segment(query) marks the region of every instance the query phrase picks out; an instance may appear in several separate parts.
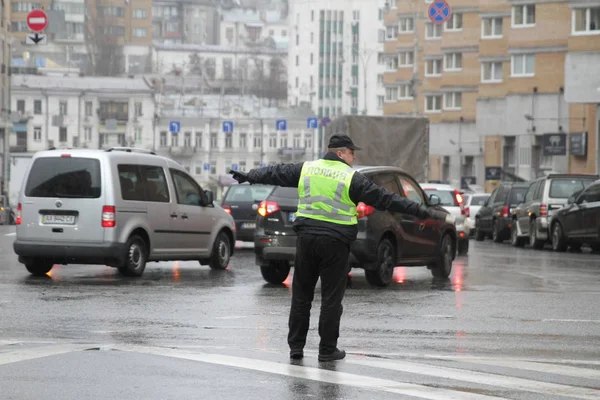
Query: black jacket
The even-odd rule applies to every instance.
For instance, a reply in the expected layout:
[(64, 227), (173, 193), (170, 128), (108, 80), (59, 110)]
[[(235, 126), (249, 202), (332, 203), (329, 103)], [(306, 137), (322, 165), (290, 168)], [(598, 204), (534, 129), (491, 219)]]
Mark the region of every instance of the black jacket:
[[(353, 176), (349, 190), (350, 198), (354, 204), (362, 202), (381, 211), (388, 210), (394, 212), (405, 213), (419, 216), (422, 212), (419, 204), (378, 186), (372, 182), (361, 173), (356, 172)], [(280, 164), (252, 170), (248, 172), (248, 179), (250, 183), (257, 183), (274, 185), (286, 187), (298, 187), (303, 163), (295, 164)], [(315, 220), (308, 218), (298, 217), (294, 224), (295, 231), (299, 234), (305, 233), (310, 234), (331, 236), (339, 239), (349, 244), (356, 239), (358, 229), (356, 225), (345, 225)], [(335, 154), (330, 152), (325, 155), (324, 159), (338, 161), (348, 165)]]

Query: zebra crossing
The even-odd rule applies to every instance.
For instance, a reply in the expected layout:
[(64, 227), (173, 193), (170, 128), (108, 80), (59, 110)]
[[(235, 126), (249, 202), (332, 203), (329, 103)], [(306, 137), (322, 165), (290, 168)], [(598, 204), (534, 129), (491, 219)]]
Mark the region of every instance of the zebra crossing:
[(6, 340), (0, 342), (0, 374), (12, 364), (92, 350), (132, 353), (183, 360), (270, 375), (277, 375), (286, 379), (297, 379), (315, 383), (323, 383), (373, 392), (373, 398), (378, 398), (377, 394), (396, 395), (400, 398), (442, 400), (461, 399), (470, 400), (513, 399), (600, 399), (600, 362), (596, 360), (537, 359), (459, 355), (414, 354), (398, 355), (367, 355), (356, 352), (349, 353), (346, 359), (335, 364), (333, 368), (326, 363), (319, 364), (316, 360), (316, 353), (307, 352), (302, 363), (292, 363), (281, 352), (257, 351), (234, 351), (234, 349), (164, 345), (111, 344), (56, 342), (39, 343)]

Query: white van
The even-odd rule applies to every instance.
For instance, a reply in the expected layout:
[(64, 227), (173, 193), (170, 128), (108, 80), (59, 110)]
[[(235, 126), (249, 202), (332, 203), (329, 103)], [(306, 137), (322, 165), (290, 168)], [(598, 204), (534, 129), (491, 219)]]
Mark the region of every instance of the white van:
[(97, 264), (115, 267), (124, 275), (141, 276), (148, 261), (196, 260), (215, 269), (226, 269), (235, 247), (235, 226), (232, 216), (213, 203), (213, 193), (202, 189), (194, 179), (176, 162), (143, 150), (128, 148), (112, 148), (105, 150), (75, 149), (53, 149), (36, 153), (25, 175), (16, 210), (16, 240), (13, 247), (20, 260), (32, 275), (43, 275), (50, 271), (54, 264)]

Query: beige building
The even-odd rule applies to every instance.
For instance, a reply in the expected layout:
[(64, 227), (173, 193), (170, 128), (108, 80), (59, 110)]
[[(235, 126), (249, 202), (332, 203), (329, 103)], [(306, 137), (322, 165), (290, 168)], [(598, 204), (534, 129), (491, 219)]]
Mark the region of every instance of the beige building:
[[(417, 111), (431, 120), (430, 178), (458, 183), (461, 177), (472, 176), (488, 190), (498, 182), (485, 180), (485, 167), (501, 167), (508, 177), (517, 176), (528, 180), (549, 172), (594, 172), (598, 170), (596, 159), (598, 128), (597, 105), (600, 101), (600, 78), (595, 77), (598, 63), (591, 64), (594, 55), (600, 58), (600, 1), (536, 0), (451, 0), (452, 16), (446, 23), (438, 26), (429, 22), (427, 11), (431, 0), (391, 1), (392, 7), (385, 16), (386, 29), (385, 58), (389, 68), (384, 77), (386, 91), (385, 114), (402, 114)], [(550, 134), (566, 134), (566, 155), (544, 156), (545, 138)], [(581, 140), (582, 132), (588, 132), (585, 141), (588, 150), (586, 154), (570, 155), (572, 140)], [(576, 93), (570, 90), (574, 85), (567, 86), (570, 71), (575, 80), (585, 66), (589, 84), (580, 84)]]

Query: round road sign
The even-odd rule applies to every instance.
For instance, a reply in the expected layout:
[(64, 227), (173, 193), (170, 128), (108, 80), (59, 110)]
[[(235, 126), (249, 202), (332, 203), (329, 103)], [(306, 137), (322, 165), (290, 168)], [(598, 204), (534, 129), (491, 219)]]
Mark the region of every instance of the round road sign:
[(33, 9), (27, 16), (26, 21), (29, 29), (34, 32), (41, 32), (45, 30), (48, 24), (48, 19), (47, 15), (43, 10), (39, 9)]
[(441, 24), (445, 22), (450, 18), (451, 14), (451, 9), (449, 4), (444, 0), (437, 0), (430, 4), (428, 11), (428, 16), (431, 22), (437, 24)]

